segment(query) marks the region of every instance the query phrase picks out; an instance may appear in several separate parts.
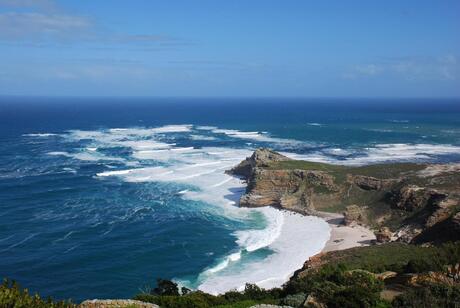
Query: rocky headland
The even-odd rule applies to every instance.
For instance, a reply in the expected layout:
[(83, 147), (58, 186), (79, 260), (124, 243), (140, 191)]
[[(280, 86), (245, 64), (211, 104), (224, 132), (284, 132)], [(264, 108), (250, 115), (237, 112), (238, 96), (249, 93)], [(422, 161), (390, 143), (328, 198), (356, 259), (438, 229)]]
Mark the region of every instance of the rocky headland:
[(397, 163), (362, 166), (355, 167), (294, 160), (268, 149), (258, 149), (249, 157), (227, 172), (244, 179), (247, 183), (246, 193), (240, 198), (240, 206), (249, 207), (271, 206), (304, 214), (325, 217), (337, 222), (338, 216), (331, 213), (343, 213), (343, 224), (350, 226), (359, 225), (374, 229), (377, 242), (398, 241), (408, 243), (437, 243), (460, 240), (460, 165), (456, 164), (445, 165), (435, 164)]

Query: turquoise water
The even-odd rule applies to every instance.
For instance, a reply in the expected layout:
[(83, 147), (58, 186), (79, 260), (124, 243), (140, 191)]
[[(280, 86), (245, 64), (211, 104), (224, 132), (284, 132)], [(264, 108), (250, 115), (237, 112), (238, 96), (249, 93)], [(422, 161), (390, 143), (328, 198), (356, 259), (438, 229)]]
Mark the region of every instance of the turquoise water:
[[(3, 98), (0, 102), (0, 276), (13, 278), (29, 289), (59, 298), (72, 299), (130, 297), (148, 286), (153, 286), (157, 277), (174, 279), (195, 288), (201, 287), (209, 291), (209, 285), (213, 284), (224, 289), (231, 285), (238, 287), (241, 276), (258, 281), (265, 277), (257, 276), (258, 266), (268, 266), (292, 248), (284, 239), (287, 229), (281, 226), (288, 220), (274, 210), (269, 212), (240, 210), (232, 204), (244, 190), (244, 184), (222, 173), (258, 147), (267, 146), (296, 157), (333, 163), (360, 164), (388, 161), (460, 161), (460, 100), (353, 100), (209, 99), (125, 99)], [(318, 221), (300, 221), (318, 238), (306, 239), (304, 255), (318, 250), (327, 236), (327, 228)], [(287, 271), (296, 264), (286, 264), (282, 270)], [(272, 278), (279, 273), (267, 271)]]

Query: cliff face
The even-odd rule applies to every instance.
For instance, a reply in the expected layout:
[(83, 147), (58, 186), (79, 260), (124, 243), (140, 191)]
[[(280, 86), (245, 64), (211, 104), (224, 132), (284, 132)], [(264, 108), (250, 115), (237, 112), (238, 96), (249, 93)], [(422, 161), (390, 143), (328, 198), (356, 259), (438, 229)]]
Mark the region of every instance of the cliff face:
[(243, 178), (248, 182), (246, 193), (241, 197), (240, 206), (251, 207), (271, 206), (290, 210), (306, 214), (314, 214), (320, 211), (341, 212), (345, 213), (345, 224), (365, 224), (377, 229), (384, 230), (382, 238), (386, 241), (390, 238), (407, 242), (441, 241), (454, 238), (460, 240), (460, 232), (452, 234), (451, 230), (460, 230), (460, 191), (460, 169), (442, 165), (402, 164), (392, 164), (356, 167), (349, 167), (294, 160), (267, 149), (257, 149), (254, 154), (227, 172)]
[(326, 190), (337, 190), (333, 182), (333, 178), (325, 172), (306, 170), (272, 170), (260, 168), (255, 168), (249, 179), (247, 193), (240, 199), (240, 205), (249, 207), (270, 206), (279, 207), (304, 213), (310, 213), (314, 208), (312, 203), (314, 202), (312, 198), (314, 188), (322, 188)]

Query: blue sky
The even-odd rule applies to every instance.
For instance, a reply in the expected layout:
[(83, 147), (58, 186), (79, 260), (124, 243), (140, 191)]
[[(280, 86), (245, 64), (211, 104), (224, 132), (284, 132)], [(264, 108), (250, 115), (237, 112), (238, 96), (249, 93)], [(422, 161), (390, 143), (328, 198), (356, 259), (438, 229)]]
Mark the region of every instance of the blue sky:
[(73, 0), (0, 0), (0, 95), (141, 96), (240, 96), (339, 97), (460, 97), (460, 1), (390, 1), (325, 1), (195, 0), (142, 0)]

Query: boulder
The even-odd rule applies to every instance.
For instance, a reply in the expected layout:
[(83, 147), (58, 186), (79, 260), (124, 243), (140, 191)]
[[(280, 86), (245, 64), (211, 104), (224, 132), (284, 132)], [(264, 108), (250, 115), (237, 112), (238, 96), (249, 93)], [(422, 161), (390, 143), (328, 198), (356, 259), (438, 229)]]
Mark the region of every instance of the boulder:
[(386, 243), (391, 241), (393, 233), (391, 232), (389, 228), (385, 227), (383, 227), (378, 230), (379, 231), (374, 232), (376, 239), (377, 242), (380, 243)]
[(106, 300), (94, 299), (92, 300), (86, 300), (77, 307), (82, 308), (123, 308), (127, 307), (150, 308), (159, 308), (159, 306), (154, 304), (140, 301), (136, 300), (124, 299), (112, 299)]
[(327, 305), (318, 301), (314, 296), (310, 294), (305, 301), (303, 305), (305, 307), (322, 308), (327, 308)]
[(352, 205), (347, 206), (345, 212), (343, 213), (344, 217), (344, 224), (348, 226), (351, 225), (358, 224), (362, 224), (365, 217), (363, 209), (357, 205), (354, 204)]

